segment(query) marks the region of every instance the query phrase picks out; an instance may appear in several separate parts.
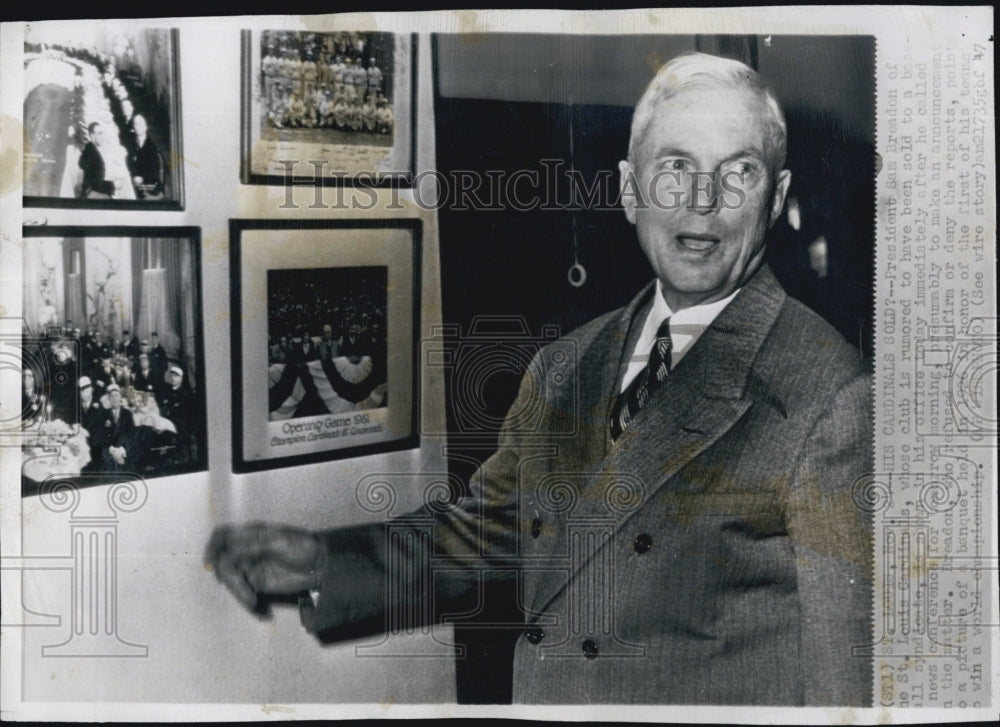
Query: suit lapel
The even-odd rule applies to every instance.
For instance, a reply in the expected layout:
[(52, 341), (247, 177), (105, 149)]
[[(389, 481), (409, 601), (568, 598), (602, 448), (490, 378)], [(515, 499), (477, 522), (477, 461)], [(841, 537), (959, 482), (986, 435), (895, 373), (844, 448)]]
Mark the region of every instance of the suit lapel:
[(601, 395), (600, 405), (594, 409), (598, 416), (599, 421), (594, 424), (600, 427), (599, 433), (590, 442), (602, 442), (601, 458), (605, 458), (614, 446), (610, 432), (610, 417), (628, 367), (630, 357), (641, 333), (644, 321), (652, 301), (656, 283), (652, 281), (622, 311), (615, 323), (614, 334), (608, 349), (600, 351), (604, 354), (601, 364), (592, 368), (600, 371), (600, 380), (596, 385)]
[[(610, 443), (608, 416), (627, 367), (627, 359), (643, 321), (635, 315), (642, 306), (647, 289), (625, 310), (631, 312), (630, 324), (619, 321), (618, 331), (633, 330), (614, 358), (617, 369), (612, 376), (604, 371), (605, 395), (611, 402), (602, 423), (605, 434), (605, 455), (583, 487), (567, 521), (613, 520), (617, 532), (682, 468), (722, 437), (750, 409), (752, 398), (746, 389), (754, 361), (787, 297), (766, 266), (761, 269), (707, 329), (648, 403), (614, 444)], [(533, 600), (532, 610), (539, 611), (566, 587), (556, 579), (543, 579)], [(574, 573), (582, 569), (601, 548), (572, 561), (571, 567)], [(565, 531), (554, 538), (553, 547), (565, 551), (565, 543), (558, 542), (569, 534)]]

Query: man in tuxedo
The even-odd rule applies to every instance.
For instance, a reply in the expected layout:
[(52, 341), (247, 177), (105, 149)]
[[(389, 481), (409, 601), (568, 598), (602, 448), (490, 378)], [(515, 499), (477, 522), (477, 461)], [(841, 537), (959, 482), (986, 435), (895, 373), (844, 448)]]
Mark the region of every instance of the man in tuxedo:
[(115, 196), (116, 190), (114, 182), (106, 179), (106, 168), (101, 148), (104, 144), (105, 136), (104, 128), (97, 122), (92, 122), (88, 127), (89, 139), (81, 153), (78, 164), (83, 173), (83, 179), (80, 194), (82, 198), (94, 197), (103, 198), (109, 198)]
[(140, 114), (136, 114), (132, 119), (132, 128), (135, 137), (132, 149), (128, 159), (128, 163), (136, 193), (137, 199), (162, 199), (164, 188), (164, 163), (162, 155), (155, 143), (148, 135), (148, 125), (144, 117)]
[(133, 372), (133, 379), (132, 383), (134, 390), (155, 396), (163, 383), (162, 378), (157, 378), (150, 364), (149, 355), (146, 353), (140, 353), (138, 357), (138, 362), (136, 367)]
[(123, 400), (121, 390), (117, 384), (113, 383), (106, 388), (110, 406), (104, 416), (102, 439), (102, 457), (104, 471), (113, 472), (130, 471), (136, 467), (139, 458), (136, 451), (137, 431), (131, 411), (123, 406)]
[[(785, 168), (786, 128), (781, 108), (755, 72), (741, 62), (688, 53), (672, 60), (658, 72), (635, 109), (627, 159), (620, 163), (623, 206), (657, 277), (624, 308), (602, 316), (542, 350), (527, 371), (494, 455), (472, 476), (469, 495), (450, 505), (424, 508), (419, 515), (432, 523), (430, 546), (423, 548), (413, 519), (315, 532), (266, 524), (219, 527), (205, 555), (217, 576), (244, 605), (253, 608), (272, 595), (300, 594), (302, 624), (322, 638), (353, 638), (383, 625), (387, 614), (447, 611), (448, 598), (476, 592), (482, 581), (516, 578), (526, 623), (514, 649), (513, 692), (515, 702), (677, 704), (870, 705), (873, 664), (860, 654), (871, 639), (871, 538), (868, 518), (852, 501), (852, 485), (872, 469), (871, 380), (859, 355), (828, 323), (786, 295), (764, 263), (767, 231), (779, 216), (792, 178)], [(576, 352), (559, 377), (551, 376), (550, 363), (567, 350)], [(445, 568), (431, 570), (429, 550)]]

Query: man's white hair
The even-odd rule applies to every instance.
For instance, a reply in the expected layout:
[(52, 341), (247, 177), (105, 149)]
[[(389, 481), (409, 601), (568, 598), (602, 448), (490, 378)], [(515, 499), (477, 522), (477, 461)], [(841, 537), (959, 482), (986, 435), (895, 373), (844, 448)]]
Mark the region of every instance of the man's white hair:
[(661, 67), (647, 87), (636, 107), (632, 121), (628, 153), (628, 160), (635, 166), (638, 160), (636, 155), (648, 133), (658, 105), (688, 89), (728, 89), (740, 91), (758, 98), (762, 103), (766, 112), (765, 150), (773, 178), (784, 166), (787, 150), (787, 129), (783, 113), (775, 96), (764, 84), (756, 71), (740, 61), (698, 52), (690, 52), (675, 57)]

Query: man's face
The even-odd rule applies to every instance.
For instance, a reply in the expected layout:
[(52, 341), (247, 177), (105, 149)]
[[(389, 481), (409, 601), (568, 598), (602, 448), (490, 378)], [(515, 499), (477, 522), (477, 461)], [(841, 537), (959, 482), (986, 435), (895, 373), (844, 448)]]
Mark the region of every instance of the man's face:
[(91, 140), (97, 147), (103, 146), (104, 140), (104, 131), (102, 126), (96, 125), (90, 133)]
[(147, 125), (143, 116), (139, 115), (136, 115), (133, 120), (133, 127), (136, 135), (141, 137), (146, 135), (147, 130)]
[(120, 409), (122, 403), (121, 392), (118, 390), (112, 390), (109, 394), (109, 401), (111, 405), (112, 409), (116, 410)]
[[(661, 283), (665, 298), (673, 311), (722, 299), (744, 284), (763, 262), (765, 232), (781, 212), (791, 175), (784, 169), (772, 180), (765, 148), (764, 104), (752, 96), (733, 90), (689, 89), (660, 104), (655, 109), (646, 137), (635, 152), (635, 168), (627, 162), (620, 162), (626, 217), (635, 225), (640, 244)], [(625, 184), (629, 174), (635, 175), (631, 188)]]

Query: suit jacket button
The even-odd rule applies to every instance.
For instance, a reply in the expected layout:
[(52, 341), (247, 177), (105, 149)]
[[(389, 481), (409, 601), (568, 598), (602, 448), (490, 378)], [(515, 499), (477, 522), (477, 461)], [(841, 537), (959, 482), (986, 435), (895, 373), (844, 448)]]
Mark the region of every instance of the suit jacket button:
[(545, 638), (545, 632), (540, 628), (535, 627), (527, 630), (526, 637), (531, 644), (538, 644)]
[(586, 658), (592, 660), (597, 658), (599, 652), (598, 647), (596, 642), (590, 639), (586, 639), (582, 644), (582, 651)]
[(540, 536), (542, 528), (542, 521), (536, 517), (531, 524), (531, 534), (533, 538), (537, 538)]
[(652, 539), (648, 534), (642, 533), (635, 538), (632, 543), (632, 546), (635, 552), (639, 554), (645, 554), (652, 548)]

